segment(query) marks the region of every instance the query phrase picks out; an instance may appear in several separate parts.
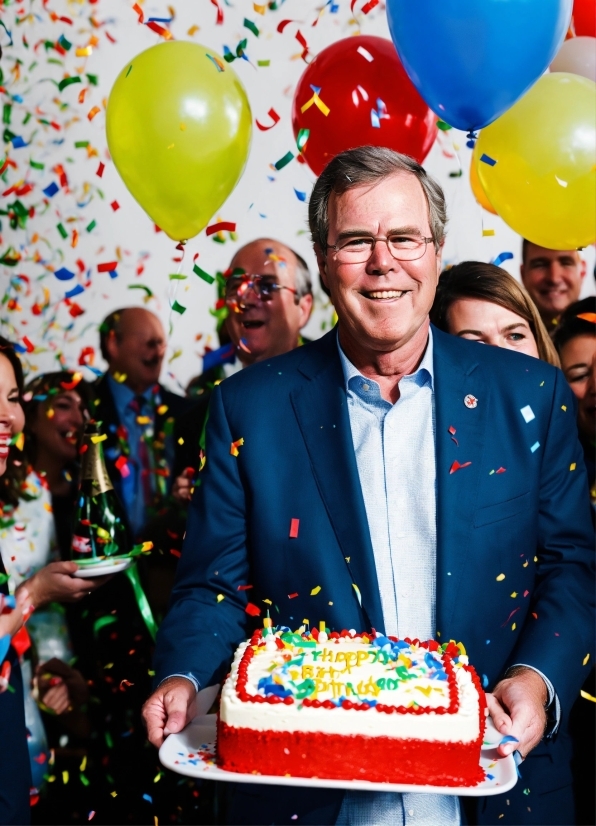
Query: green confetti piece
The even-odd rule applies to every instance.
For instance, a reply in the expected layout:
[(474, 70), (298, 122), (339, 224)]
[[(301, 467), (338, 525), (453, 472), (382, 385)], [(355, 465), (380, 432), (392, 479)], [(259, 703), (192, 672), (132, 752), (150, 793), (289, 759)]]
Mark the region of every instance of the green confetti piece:
[(146, 294), (148, 298), (149, 298), (153, 297), (153, 293), (150, 288), (145, 285), (139, 284), (133, 284), (135, 285), (130, 285), (129, 284), (128, 289), (139, 289), (145, 291)]
[(62, 238), (64, 239), (68, 238), (68, 233), (61, 222), (57, 225), (57, 229)]
[(59, 82), (58, 87), (59, 91), (62, 91), (69, 86), (74, 84), (81, 83), (81, 78), (77, 74), (76, 76), (72, 76), (65, 78)]
[(90, 145), (88, 141), (76, 141), (74, 144), (75, 148), (86, 148)]
[(45, 169), (45, 164), (38, 162), (35, 161), (31, 159), (30, 162), (30, 166), (35, 169), (41, 170)]
[(243, 26), (247, 28), (257, 37), (258, 37), (260, 33), (255, 23), (250, 20), (244, 17)]
[(462, 177), (463, 173), (463, 170), (460, 169), (460, 170), (454, 172), (450, 172), (449, 175), (450, 178), (457, 178)]
[(6, 102), (3, 107), (3, 118), (2, 120), (3, 124), (9, 125), (11, 122), (12, 104)]
[(297, 147), (300, 152), (302, 152), (305, 146), (310, 134), (310, 129), (303, 128), (299, 130), (296, 140)]
[(87, 232), (91, 232), (96, 226), (96, 222), (97, 221), (93, 220), (87, 225), (86, 230)]
[(442, 131), (447, 131), (453, 128), (450, 125), (445, 122), (439, 119), (436, 123), (437, 127)]
[(106, 730), (104, 733), (106, 743), (109, 749), (113, 749), (113, 740), (109, 731)]
[(90, 782), (89, 780), (85, 775), (81, 773), (79, 776), (80, 778), (80, 782), (86, 787), (90, 786)]
[(186, 307), (180, 305), (176, 299), (171, 307), (173, 311), (178, 313), (182, 316), (186, 310)]
[(125, 77), (126, 78), (128, 77), (133, 67), (133, 64), (131, 64), (128, 69), (126, 74)]
[(293, 152), (289, 151), (283, 157), (274, 164), (274, 168), (279, 171), (290, 163), (294, 156)]
[(196, 263), (193, 267), (193, 272), (198, 276), (209, 284), (211, 284), (215, 281), (215, 277), (210, 275), (199, 267)]
[(257, 65), (260, 67), (269, 67), (270, 65), (270, 60), (268, 59), (266, 60), (259, 60), (257, 61)]
[(63, 61), (56, 58), (49, 58), (45, 61), (49, 64), (53, 64), (61, 66), (64, 66)]
[(22, 125), (26, 125), (28, 123), (32, 116), (32, 113), (28, 111), (22, 121)]
[(62, 35), (58, 38), (58, 42), (62, 48), (66, 51), (70, 50), (73, 44), (69, 41), (67, 39), (64, 35)]
[(174, 274), (169, 274), (169, 280), (185, 280), (189, 277), (188, 276), (176, 273)]
[(98, 76), (96, 75), (90, 74), (86, 74), (86, 77), (89, 83), (90, 84), (96, 86), (98, 85)]
[(94, 622), (93, 627), (93, 632), (95, 637), (97, 637), (99, 632), (101, 629), (118, 621), (116, 616), (111, 615), (107, 615), (100, 617)]
[(8, 575), (4, 573), (0, 573), (0, 585), (4, 584), (8, 581), (9, 577)]

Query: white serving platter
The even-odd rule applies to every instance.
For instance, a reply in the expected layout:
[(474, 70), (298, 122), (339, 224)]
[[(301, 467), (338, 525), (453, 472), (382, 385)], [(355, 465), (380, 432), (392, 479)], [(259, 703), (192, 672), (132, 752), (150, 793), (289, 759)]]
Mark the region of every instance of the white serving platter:
[(123, 571), (132, 565), (134, 560), (129, 557), (116, 557), (112, 559), (105, 559), (93, 564), (89, 563), (85, 564), (79, 564), (79, 570), (72, 575), (79, 578), (91, 578), (113, 574)]
[(346, 789), (352, 790), (441, 794), (480, 797), (501, 794), (511, 789), (517, 782), (517, 771), (513, 755), (503, 758), (498, 758), (496, 750), (501, 738), (489, 719), (479, 763), (485, 772), (485, 780), (475, 787), (451, 787), (370, 782), (362, 780), (340, 780), (316, 778), (261, 775), (226, 771), (216, 766), (215, 758), (216, 715), (202, 715), (195, 718), (182, 732), (169, 735), (160, 748), (159, 759), (165, 767), (186, 776), (216, 781), (317, 788)]

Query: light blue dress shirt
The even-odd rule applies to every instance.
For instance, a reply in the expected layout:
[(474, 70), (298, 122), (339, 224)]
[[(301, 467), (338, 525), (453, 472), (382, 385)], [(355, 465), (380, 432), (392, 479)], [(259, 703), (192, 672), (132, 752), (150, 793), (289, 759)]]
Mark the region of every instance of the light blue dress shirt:
[[(391, 635), (427, 640), (435, 637), (436, 577), (436, 475), (432, 332), (422, 360), (416, 372), (402, 377), (399, 383), (400, 397), (394, 405), (382, 398), (378, 383), (362, 375), (347, 358), (338, 344), (346, 385), (350, 424), (357, 465), (371, 538), (386, 632)], [(459, 798), (447, 795), (347, 792), (337, 822), (341, 826), (415, 826), (440, 826), (460, 823)]]

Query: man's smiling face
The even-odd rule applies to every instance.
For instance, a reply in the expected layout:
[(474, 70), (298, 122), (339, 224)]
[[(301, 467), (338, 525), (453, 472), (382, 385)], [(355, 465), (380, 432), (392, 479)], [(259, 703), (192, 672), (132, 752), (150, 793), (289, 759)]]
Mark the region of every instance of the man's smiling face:
[[(379, 353), (393, 351), (406, 344), (423, 325), (433, 302), (441, 264), (441, 253), (436, 253), (432, 243), (427, 244), (423, 257), (413, 261), (397, 261), (391, 254), (386, 243), (379, 240), (370, 259), (364, 263), (340, 263), (333, 248), (316, 252), (322, 277), (331, 292), (332, 300), (339, 318), (342, 333), (365, 348)], [(404, 232), (409, 236), (430, 237), (429, 212), (425, 194), (416, 177), (408, 172), (398, 172), (373, 184), (354, 187), (339, 195), (332, 193), (328, 207), (329, 224), (328, 245), (336, 245), (342, 238), (359, 233), (363, 235), (388, 237)]]

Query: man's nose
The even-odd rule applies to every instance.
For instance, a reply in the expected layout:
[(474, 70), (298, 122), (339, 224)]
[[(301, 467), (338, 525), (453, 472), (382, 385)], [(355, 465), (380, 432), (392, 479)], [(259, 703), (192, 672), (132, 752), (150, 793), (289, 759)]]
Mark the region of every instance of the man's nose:
[(562, 278), (564, 273), (564, 269), (557, 261), (553, 261), (547, 269), (547, 279), (551, 282), (556, 283), (560, 282)]
[(366, 271), (370, 274), (384, 274), (390, 271), (400, 268), (400, 262), (392, 256), (389, 250), (388, 244), (386, 240), (378, 240), (375, 244), (372, 254), (366, 265)]

